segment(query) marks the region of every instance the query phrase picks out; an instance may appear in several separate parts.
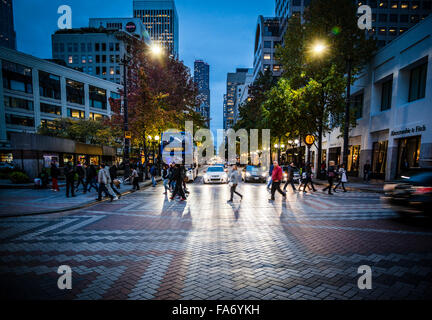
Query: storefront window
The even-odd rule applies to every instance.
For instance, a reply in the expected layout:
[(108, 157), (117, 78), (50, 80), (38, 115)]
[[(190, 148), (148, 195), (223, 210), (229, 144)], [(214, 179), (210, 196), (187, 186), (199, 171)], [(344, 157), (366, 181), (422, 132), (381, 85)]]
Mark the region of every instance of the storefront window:
[(63, 157), (63, 164), (65, 165), (70, 162), (72, 162), (72, 164), (76, 164), (74, 162), (74, 155), (72, 154), (64, 154)]
[(336, 147), (338, 148), (330, 148), (329, 151), (329, 161), (333, 161), (337, 164), (340, 164), (341, 162), (341, 147)]
[(90, 156), (90, 164), (97, 165), (99, 165), (100, 164), (99, 157), (100, 156)]
[(397, 175), (398, 177), (413, 168), (418, 168), (419, 166), (420, 153), (421, 141), (421, 136), (416, 136), (418, 137), (413, 137), (404, 139), (400, 139), (398, 145), (398, 160)]
[(385, 179), (386, 167), (387, 153), (388, 145), (388, 141), (383, 141), (379, 142), (375, 142), (373, 146), (373, 150), (372, 171), (373, 177), (377, 179)]
[(321, 163), (326, 163), (327, 159), (327, 150), (325, 149), (322, 150)]
[(77, 160), (80, 164), (84, 165), (83, 164), (87, 163), (87, 156), (85, 155), (79, 155), (77, 156)]
[(348, 158), (347, 169), (348, 173), (352, 176), (358, 176), (359, 170), (359, 166), (360, 152), (361, 146), (359, 145), (355, 145), (357, 146), (350, 146), (349, 149), (349, 154)]
[(13, 154), (11, 153), (0, 153), (0, 162), (5, 163), (3, 162), (12, 163), (13, 161)]

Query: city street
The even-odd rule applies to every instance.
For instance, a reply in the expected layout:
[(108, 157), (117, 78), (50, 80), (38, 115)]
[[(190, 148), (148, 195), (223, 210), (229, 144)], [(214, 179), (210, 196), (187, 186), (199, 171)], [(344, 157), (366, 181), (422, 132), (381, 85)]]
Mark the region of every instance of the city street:
[[(237, 197), (233, 204), (228, 204), (229, 189), (228, 185), (203, 185), (199, 179), (189, 186), (190, 194), (187, 202), (171, 201), (164, 195), (162, 185), (125, 196), (119, 202), (98, 204), (82, 210), (49, 215), (0, 219), (0, 296), (11, 298), (46, 299), (206, 299), (269, 299), (273, 300), (306, 299), (432, 299), (432, 220), (422, 218), (402, 219), (379, 200), (379, 194), (357, 192), (337, 193), (332, 197), (320, 191), (313, 194), (293, 193), (289, 190), (286, 202), (278, 194), (274, 203), (268, 201), (270, 196), (264, 184), (242, 184), (238, 189), (245, 197), (241, 203)], [(360, 276), (357, 271), (362, 264), (372, 267), (373, 289), (360, 291), (356, 282)], [(65, 264), (72, 268), (72, 290), (59, 290), (57, 268)]]

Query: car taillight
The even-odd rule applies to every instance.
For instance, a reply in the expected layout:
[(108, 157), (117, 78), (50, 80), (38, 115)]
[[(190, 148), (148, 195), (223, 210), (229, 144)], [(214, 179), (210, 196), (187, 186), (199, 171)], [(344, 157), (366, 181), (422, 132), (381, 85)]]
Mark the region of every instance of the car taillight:
[(432, 193), (432, 187), (415, 187), (413, 193), (414, 194), (421, 195), (429, 193)]

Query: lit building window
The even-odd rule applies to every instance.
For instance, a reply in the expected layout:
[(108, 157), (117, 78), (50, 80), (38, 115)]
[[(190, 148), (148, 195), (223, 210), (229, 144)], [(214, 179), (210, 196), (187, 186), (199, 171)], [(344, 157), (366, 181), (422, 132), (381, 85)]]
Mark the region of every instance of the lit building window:
[(263, 60), (271, 60), (271, 54), (267, 53), (265, 53), (263, 58), (265, 59)]
[(73, 56), (69, 56), (68, 59), (68, 63), (71, 64), (73, 63)]

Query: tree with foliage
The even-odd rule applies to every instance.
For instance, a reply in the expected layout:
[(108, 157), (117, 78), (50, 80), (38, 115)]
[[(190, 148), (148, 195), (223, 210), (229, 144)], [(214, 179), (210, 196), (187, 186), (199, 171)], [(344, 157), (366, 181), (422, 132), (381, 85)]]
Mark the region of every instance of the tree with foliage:
[[(148, 159), (147, 137), (159, 135), (168, 128), (183, 130), (185, 121), (193, 121), (196, 128), (205, 127), (205, 122), (201, 115), (195, 111), (200, 102), (198, 98), (198, 91), (187, 67), (180, 61), (167, 55), (157, 57), (153, 56), (145, 46), (135, 44), (130, 65), (128, 69), (128, 108), (129, 128), (132, 134), (132, 145), (136, 147), (143, 147)], [(123, 128), (123, 114), (120, 100), (112, 101), (112, 106), (113, 115), (110, 122), (111, 127)]]
[(68, 118), (59, 118), (61, 119), (56, 119), (49, 123), (42, 124), (38, 129), (38, 134), (69, 139), (84, 143), (117, 147), (121, 144), (121, 131), (119, 131), (106, 125), (105, 120), (99, 120), (83, 119), (75, 120)]
[[(315, 134), (318, 138), (318, 166), (321, 161), (323, 133), (337, 127), (342, 127), (345, 110), (344, 104), (346, 83), (352, 84), (366, 62), (370, 59), (375, 47), (375, 41), (367, 40), (364, 31), (358, 29), (356, 12), (357, 8), (355, 2), (343, 0), (312, 0), (310, 6), (305, 12), (303, 25), (299, 18), (294, 17), (290, 19), (284, 41), (285, 45), (277, 50), (277, 56), (283, 67), (284, 72), (283, 76), (293, 90), (300, 90), (297, 96), (302, 107), (300, 120), (311, 135)], [(352, 69), (351, 79), (346, 78), (347, 65), (348, 61)], [(319, 44), (323, 49), (318, 53), (313, 50)], [(351, 121), (351, 126), (355, 126), (355, 121)]]

